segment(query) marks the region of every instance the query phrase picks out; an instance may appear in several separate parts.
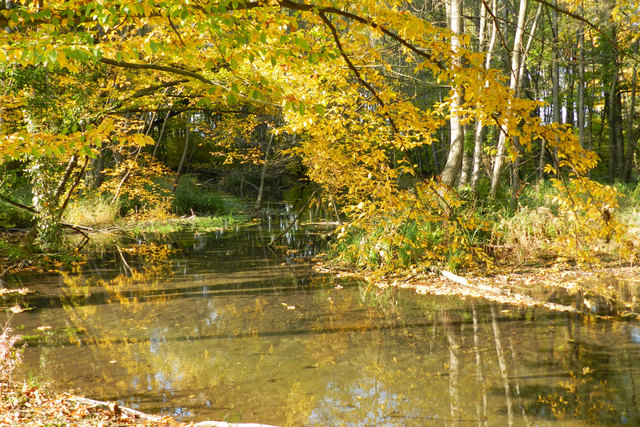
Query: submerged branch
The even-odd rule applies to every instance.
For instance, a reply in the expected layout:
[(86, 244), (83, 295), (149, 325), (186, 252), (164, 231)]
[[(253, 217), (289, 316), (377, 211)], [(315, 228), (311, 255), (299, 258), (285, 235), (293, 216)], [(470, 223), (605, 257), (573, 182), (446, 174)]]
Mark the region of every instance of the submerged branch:
[(266, 246), (271, 247), (272, 247), (275, 242), (287, 233), (298, 220), (303, 211), (304, 211), (318, 191), (318, 189), (316, 189), (307, 200), (303, 206), (301, 208), (296, 215), (294, 219), (285, 229), (285, 230), (271, 240), (271, 242)]

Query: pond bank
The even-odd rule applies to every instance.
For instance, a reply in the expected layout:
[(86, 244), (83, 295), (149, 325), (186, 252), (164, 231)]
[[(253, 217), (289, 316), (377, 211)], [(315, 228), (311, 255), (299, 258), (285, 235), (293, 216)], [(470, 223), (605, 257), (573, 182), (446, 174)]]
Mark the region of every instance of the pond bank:
[(16, 382), (0, 377), (0, 425), (49, 425), (53, 424), (61, 426), (95, 425), (106, 426), (135, 426), (139, 425), (163, 427), (274, 427), (266, 424), (244, 423), (229, 423), (222, 421), (203, 421), (196, 423), (180, 423), (171, 416), (153, 415), (120, 405), (116, 402), (99, 401), (68, 393), (54, 393), (40, 387), (32, 385), (26, 382)]
[[(388, 275), (377, 278), (371, 283), (378, 288), (392, 288), (411, 289), (420, 294), (455, 296), (463, 298), (477, 298), (499, 303), (530, 307), (544, 307), (550, 310), (576, 313), (604, 318), (616, 317), (640, 320), (640, 266), (609, 266), (590, 270), (574, 268), (561, 269), (554, 267), (520, 268), (510, 273), (497, 273), (482, 275), (476, 272), (463, 276), (444, 270), (435, 269), (427, 272), (419, 272), (409, 276), (397, 275)], [(318, 264), (314, 267), (317, 272), (334, 274), (338, 277), (346, 277), (371, 281), (364, 274), (337, 267)]]

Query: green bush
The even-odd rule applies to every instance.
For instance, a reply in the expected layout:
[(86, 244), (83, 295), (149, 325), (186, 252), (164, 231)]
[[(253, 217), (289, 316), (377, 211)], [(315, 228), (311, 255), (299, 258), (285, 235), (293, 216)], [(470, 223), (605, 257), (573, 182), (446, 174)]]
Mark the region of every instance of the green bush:
[(220, 215), (236, 212), (241, 209), (237, 202), (215, 190), (205, 185), (198, 183), (192, 176), (183, 176), (174, 194), (173, 207), (174, 212), (179, 215), (191, 214), (192, 212), (201, 214)]
[[(3, 201), (0, 201), (0, 228), (30, 228), (34, 223), (33, 214), (26, 210), (12, 205)], [(27, 185), (16, 185), (11, 188), (11, 199), (27, 206), (31, 204), (32, 195)]]

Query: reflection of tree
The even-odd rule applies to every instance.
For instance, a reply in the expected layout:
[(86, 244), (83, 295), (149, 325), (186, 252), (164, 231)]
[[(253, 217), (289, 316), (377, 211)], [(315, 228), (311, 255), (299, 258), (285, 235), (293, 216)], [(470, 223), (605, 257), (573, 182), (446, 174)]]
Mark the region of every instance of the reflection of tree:
[[(266, 268), (206, 274), (210, 261), (187, 257), (179, 262), (208, 266), (195, 274), (171, 276), (151, 275), (144, 279), (131, 272), (95, 281), (81, 275), (69, 275), (64, 305), (41, 311), (39, 324), (50, 324), (70, 335), (63, 340), (52, 334), (54, 349), (42, 351), (42, 366), (50, 378), (62, 377), (63, 370), (77, 375), (85, 393), (99, 399), (117, 399), (148, 411), (190, 415), (201, 418), (225, 418), (230, 421), (259, 421), (275, 424), (382, 424), (423, 425), (435, 422), (476, 422), (480, 425), (534, 424), (553, 419), (595, 423), (601, 420), (620, 424), (623, 415), (634, 424), (639, 419), (632, 403), (635, 398), (633, 354), (598, 344), (634, 334), (630, 326), (604, 326), (591, 320), (527, 311), (527, 321), (516, 308), (510, 312), (476, 302), (472, 307), (456, 299), (422, 298), (396, 291), (371, 296), (354, 288), (335, 289), (330, 279), (314, 277), (303, 287), (283, 287), (292, 282), (289, 268), (266, 276)], [(144, 262), (123, 251), (132, 270), (138, 270)]]
[(615, 322), (596, 323), (592, 317), (568, 316), (564, 328), (557, 328), (557, 333), (550, 345), (552, 352), (547, 363), (547, 369), (559, 369), (567, 374), (563, 378), (543, 387), (536, 387), (529, 391), (538, 398), (526, 405), (527, 413), (534, 416), (563, 421), (573, 420), (591, 424), (624, 425), (639, 425), (640, 415), (634, 401), (635, 388), (629, 386), (634, 383), (638, 370), (624, 366), (624, 362), (630, 350), (637, 354), (637, 347), (628, 348), (624, 340), (618, 340), (624, 333), (624, 324)]
[(501, 339), (499, 327), (497, 321), (496, 309), (493, 305), (491, 308), (492, 324), (496, 351), (500, 374), (502, 381), (507, 409), (508, 417), (508, 425), (513, 426), (513, 411), (512, 406), (510, 385), (508, 377), (507, 366)]
[(460, 387), (459, 383), (460, 371), (460, 364), (459, 359), (460, 345), (452, 330), (447, 313), (443, 312), (442, 316), (443, 324), (449, 346), (449, 384), (450, 406), (450, 413), (453, 425), (457, 425), (460, 417)]
[(473, 329), (473, 338), (476, 369), (476, 375), (479, 386), (481, 390), (481, 399), (478, 399), (476, 404), (478, 421), (478, 425), (487, 425), (487, 396), (486, 383), (483, 371), (483, 363), (480, 348), (480, 343), (479, 328), (478, 315), (475, 304), (472, 303)]

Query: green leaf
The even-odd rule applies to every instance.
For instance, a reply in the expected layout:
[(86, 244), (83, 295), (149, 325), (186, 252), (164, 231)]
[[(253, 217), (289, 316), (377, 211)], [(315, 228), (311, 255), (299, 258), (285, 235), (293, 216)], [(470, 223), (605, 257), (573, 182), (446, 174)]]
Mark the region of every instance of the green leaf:
[(234, 92), (232, 91), (227, 94), (227, 103), (230, 105), (236, 105), (237, 103), (237, 92)]

